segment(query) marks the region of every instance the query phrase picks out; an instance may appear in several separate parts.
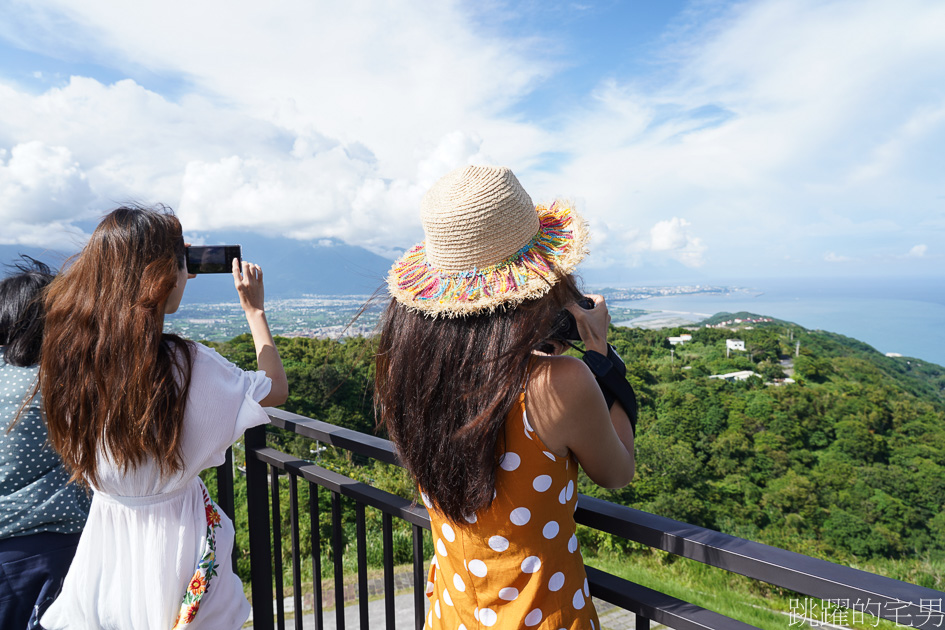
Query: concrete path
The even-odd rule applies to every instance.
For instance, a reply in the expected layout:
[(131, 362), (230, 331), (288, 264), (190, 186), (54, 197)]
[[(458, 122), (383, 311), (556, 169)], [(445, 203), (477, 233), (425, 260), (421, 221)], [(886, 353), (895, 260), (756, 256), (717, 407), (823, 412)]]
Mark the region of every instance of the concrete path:
[[(594, 603), (599, 615), (603, 630), (632, 630), (635, 626), (635, 615), (629, 611), (619, 608), (595, 598)], [(409, 590), (400, 592), (395, 597), (395, 630), (414, 630), (414, 616), (413, 593)], [(368, 602), (369, 626), (370, 630), (386, 630), (385, 604), (384, 597)], [(359, 605), (356, 600), (344, 607), (344, 630), (361, 630)], [(323, 611), (323, 630), (337, 630), (336, 610), (332, 609)], [(285, 601), (286, 620), (285, 629), (290, 630), (296, 629), (296, 621), (292, 612), (293, 603), (291, 597)], [(302, 620), (302, 629), (309, 630), (316, 629), (315, 616), (311, 611), (305, 611)], [(651, 630), (659, 630), (666, 627), (654, 623)]]

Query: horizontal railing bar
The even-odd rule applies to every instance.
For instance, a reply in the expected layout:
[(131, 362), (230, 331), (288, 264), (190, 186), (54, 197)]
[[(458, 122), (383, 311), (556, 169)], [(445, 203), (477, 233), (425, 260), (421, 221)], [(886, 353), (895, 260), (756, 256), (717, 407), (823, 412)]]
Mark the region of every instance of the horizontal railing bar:
[(585, 567), (593, 596), (621, 607), (677, 630), (748, 630), (756, 627), (742, 622), (613, 575), (592, 567)]
[(272, 425), (315, 440), (390, 464), (401, 465), (391, 442), (382, 438), (362, 433), (310, 418), (275, 408), (267, 408), (267, 412), (272, 422)]
[[(589, 582), (596, 596), (664, 623), (663, 618), (677, 623), (677, 630), (746, 630), (752, 627), (728, 618), (594, 569), (588, 568)], [(424, 508), (415, 505), (410, 501), (296, 458), (266, 446), (253, 453), (259, 460), (276, 468), (302, 477), (311, 482), (397, 517), (403, 518), (414, 524), (429, 529), (429, 516)], [(685, 611), (688, 617), (678, 611)]]
[[(580, 495), (576, 517), (579, 523), (716, 567), (821, 599), (880, 602), (879, 614), (872, 608), (865, 611), (893, 621), (905, 618), (937, 618), (937, 612), (921, 602), (945, 602), (945, 593), (796, 553), (590, 497)], [(390, 441), (276, 409), (267, 409), (274, 425), (307, 437), (392, 464), (401, 465)], [(424, 509), (413, 506), (412, 517), (422, 519), (421, 526), (429, 528), (429, 519)], [(414, 523), (418, 521), (400, 516)]]
[(921, 617), (931, 612), (928, 605), (921, 607), (921, 600), (942, 602), (945, 593), (744, 539), (580, 494), (576, 518), (579, 523), (716, 567), (821, 599), (863, 600), (886, 602), (890, 604), (905, 603), (907, 607), (880, 606), (880, 617), (900, 621), (908, 614)]
[[(415, 525), (430, 529), (430, 519), (426, 509), (409, 500), (354, 480), (306, 461), (299, 459), (266, 446), (253, 452), (258, 459), (272, 466), (298, 475), (311, 482), (397, 517)], [(251, 452), (247, 452), (247, 457), (251, 456)]]

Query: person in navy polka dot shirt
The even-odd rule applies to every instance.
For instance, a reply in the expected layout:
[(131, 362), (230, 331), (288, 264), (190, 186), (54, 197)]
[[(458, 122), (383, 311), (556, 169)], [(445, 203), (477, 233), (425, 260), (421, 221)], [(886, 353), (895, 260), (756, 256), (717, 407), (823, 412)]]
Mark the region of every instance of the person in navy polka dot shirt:
[(46, 265), (26, 256), (14, 266), (14, 272), (0, 282), (0, 629), (37, 628), (40, 615), (57, 595), (74, 554), (88, 513), (89, 499), (84, 490), (69, 482), (69, 475), (58, 456), (49, 446), (37, 386), (38, 364), (42, 334), (41, 293), (54, 276)]

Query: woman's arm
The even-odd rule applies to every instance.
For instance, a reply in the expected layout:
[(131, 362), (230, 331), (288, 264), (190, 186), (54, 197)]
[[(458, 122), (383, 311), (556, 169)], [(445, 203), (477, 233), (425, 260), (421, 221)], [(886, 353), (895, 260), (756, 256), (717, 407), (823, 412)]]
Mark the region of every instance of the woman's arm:
[(240, 297), (240, 304), (246, 316), (254, 342), (259, 370), (264, 370), (272, 382), (270, 393), (259, 403), (263, 406), (278, 406), (286, 401), (288, 394), (287, 377), (272, 336), (264, 311), (264, 290), (261, 267), (243, 260), (241, 270), (237, 258), (233, 258), (232, 271), (235, 285)]
[[(546, 357), (538, 360), (528, 394), (531, 402), (528, 413), (543, 442), (556, 453), (563, 455), (569, 451), (573, 453), (589, 477), (597, 484), (610, 488), (623, 487), (631, 481), (635, 472), (634, 437), (629, 418), (620, 404), (616, 403), (608, 410), (600, 389), (591, 371), (582, 361), (569, 357)], [(591, 296), (595, 303), (595, 308), (587, 311), (576, 306), (571, 310), (587, 349), (607, 355), (606, 333), (610, 318), (603, 296)]]

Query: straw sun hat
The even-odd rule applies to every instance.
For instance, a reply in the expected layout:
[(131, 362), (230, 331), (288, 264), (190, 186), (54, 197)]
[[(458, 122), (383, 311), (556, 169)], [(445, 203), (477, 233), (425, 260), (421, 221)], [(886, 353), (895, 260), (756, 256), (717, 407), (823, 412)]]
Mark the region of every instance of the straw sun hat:
[(559, 273), (569, 274), (586, 255), (587, 230), (584, 220), (566, 203), (556, 201), (548, 207), (534, 204), (509, 168), (489, 166), (467, 166), (450, 172), (434, 184), (421, 201), (421, 217), (426, 240), (414, 246), (395, 262), (388, 275), (388, 285), (391, 295), (408, 308), (435, 317), (456, 317), (493, 311), (500, 307), (513, 307), (523, 301), (542, 297), (557, 282)]

